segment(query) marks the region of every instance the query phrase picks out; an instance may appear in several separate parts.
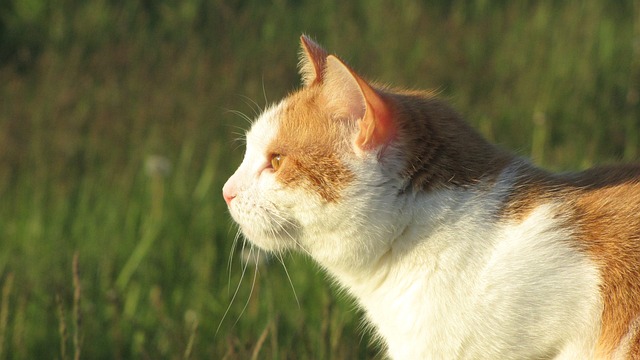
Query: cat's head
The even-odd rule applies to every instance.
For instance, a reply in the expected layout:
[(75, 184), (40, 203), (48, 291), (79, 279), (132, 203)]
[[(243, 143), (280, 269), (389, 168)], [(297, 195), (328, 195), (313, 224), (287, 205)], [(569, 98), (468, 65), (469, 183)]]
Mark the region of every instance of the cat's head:
[[(246, 135), (246, 152), (242, 164), (223, 187), (223, 194), (234, 220), (238, 223), (245, 237), (260, 248), (272, 251), (295, 249), (320, 257), (349, 252), (365, 256), (369, 248), (379, 247), (375, 233), (391, 231), (386, 211), (401, 186), (401, 180), (392, 174), (398, 170), (397, 150), (393, 144), (397, 136), (397, 130), (391, 119), (393, 111), (391, 104), (384, 94), (376, 90), (339, 59), (331, 55), (307, 37), (303, 36), (300, 69), (303, 80), (303, 87), (266, 110), (260, 115)], [(364, 233), (370, 234), (370, 244), (360, 243), (359, 236)]]
[[(445, 119), (454, 118), (455, 114), (428, 94), (411, 92), (395, 93), (372, 86), (336, 56), (330, 55), (316, 43), (303, 35), (300, 65), (303, 87), (269, 108), (260, 115), (246, 135), (246, 152), (242, 164), (223, 187), (223, 194), (232, 215), (247, 239), (261, 248), (272, 251), (295, 249), (308, 253), (321, 263), (336, 262), (346, 265), (372, 261), (385, 251), (402, 222), (400, 209), (406, 199), (400, 195), (415, 187), (461, 179), (446, 173), (456, 166), (466, 166), (441, 151), (437, 132), (426, 118)], [(425, 165), (429, 160), (446, 161), (445, 166), (429, 167)]]

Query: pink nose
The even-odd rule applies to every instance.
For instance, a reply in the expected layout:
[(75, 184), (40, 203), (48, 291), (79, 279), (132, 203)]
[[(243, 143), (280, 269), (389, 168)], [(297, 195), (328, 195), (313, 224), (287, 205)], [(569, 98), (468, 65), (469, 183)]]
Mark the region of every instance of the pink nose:
[(235, 198), (237, 194), (235, 188), (228, 182), (224, 185), (223, 190), (223, 196), (227, 205), (229, 206), (231, 201)]
[(235, 198), (235, 195), (231, 195), (223, 194), (224, 199), (228, 206), (229, 206), (231, 201)]

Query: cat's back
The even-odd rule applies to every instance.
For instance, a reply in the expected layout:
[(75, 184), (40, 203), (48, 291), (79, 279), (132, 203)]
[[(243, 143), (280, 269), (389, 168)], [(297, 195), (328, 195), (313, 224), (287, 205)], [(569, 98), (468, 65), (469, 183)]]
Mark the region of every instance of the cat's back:
[[(576, 174), (562, 175), (558, 177), (565, 182), (565, 193), (562, 197), (571, 214), (571, 218), (579, 228), (578, 233), (584, 245), (595, 253), (607, 253), (607, 248), (618, 247), (624, 247), (628, 255), (637, 255), (635, 263), (640, 267), (640, 164), (600, 167), (587, 170)], [(640, 281), (636, 281), (639, 287)]]
[(611, 238), (611, 241), (619, 241), (629, 243), (629, 247), (635, 244), (640, 245), (640, 164), (638, 165), (623, 165), (594, 168), (579, 173), (560, 176), (565, 181), (567, 190), (566, 200), (574, 209), (575, 220), (583, 229), (587, 233), (597, 233), (602, 238)]

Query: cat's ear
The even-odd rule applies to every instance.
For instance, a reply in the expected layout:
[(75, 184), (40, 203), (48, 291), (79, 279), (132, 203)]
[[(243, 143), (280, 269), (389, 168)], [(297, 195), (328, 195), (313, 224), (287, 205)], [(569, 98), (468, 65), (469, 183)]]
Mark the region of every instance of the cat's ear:
[(313, 84), (322, 82), (326, 61), (328, 54), (321, 46), (312, 40), (307, 35), (302, 35), (300, 39), (301, 43), (300, 61), (299, 64), (300, 72), (304, 86), (309, 86)]
[(363, 79), (339, 59), (333, 56), (328, 56), (324, 76), (323, 93), (329, 104), (331, 109), (340, 116), (359, 120), (359, 130), (354, 144), (363, 151), (372, 150), (388, 145), (395, 137), (396, 131), (390, 107), (387, 100)]

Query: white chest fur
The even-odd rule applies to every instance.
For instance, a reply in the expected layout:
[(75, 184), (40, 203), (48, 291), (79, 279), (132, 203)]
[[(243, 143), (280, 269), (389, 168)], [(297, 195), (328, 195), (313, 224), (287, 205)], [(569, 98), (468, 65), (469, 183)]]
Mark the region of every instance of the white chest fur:
[(327, 268), (356, 296), (387, 345), (389, 355), (395, 359), (448, 359), (457, 358), (480, 359), (527, 359), (532, 358), (585, 359), (592, 358), (602, 309), (598, 293), (599, 277), (595, 264), (571, 246), (571, 232), (560, 225), (554, 204), (539, 205), (521, 222), (501, 222), (493, 215), (491, 198), (499, 195), (488, 193), (483, 201), (473, 201), (477, 206), (439, 207), (443, 204), (457, 203), (452, 198), (474, 196), (478, 194), (441, 193), (428, 199), (419, 199), (406, 228), (394, 241), (388, 252), (372, 267), (346, 270)]

